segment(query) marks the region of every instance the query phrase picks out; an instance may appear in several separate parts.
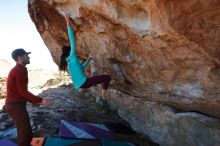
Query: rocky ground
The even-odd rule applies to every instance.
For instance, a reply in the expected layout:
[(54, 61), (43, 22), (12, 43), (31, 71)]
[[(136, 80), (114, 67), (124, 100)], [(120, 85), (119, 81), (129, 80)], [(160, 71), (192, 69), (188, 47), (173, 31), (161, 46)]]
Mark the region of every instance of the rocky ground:
[[(29, 89), (35, 94), (39, 94), (40, 97), (46, 98), (52, 101), (53, 105), (49, 107), (42, 106), (38, 107), (34, 107), (30, 104), (28, 104), (28, 108), (31, 119), (32, 126), (33, 130), (35, 136), (47, 137), (48, 136), (57, 136), (58, 134), (59, 124), (61, 119), (70, 120), (74, 120), (86, 122), (110, 124), (120, 126), (113, 134), (119, 140), (123, 140), (131, 142), (141, 146), (153, 146), (157, 144), (155, 144), (147, 138), (142, 135), (136, 133), (129, 128), (129, 124), (118, 116), (116, 112), (111, 110), (107, 113), (103, 113), (102, 107), (95, 101), (96, 97), (92, 95), (86, 90), (74, 90), (72, 87), (68, 76), (64, 74), (60, 75), (56, 72), (44, 71), (37, 70), (39, 71), (30, 71), (29, 83)], [(16, 132), (14, 126), (9, 117), (4, 112), (0, 112), (0, 137), (16, 137)], [(0, 83), (3, 84), (4, 81)]]
[(3, 77), (1, 78), (0, 79), (0, 98), (2, 99), (6, 98), (6, 79), (7, 78)]

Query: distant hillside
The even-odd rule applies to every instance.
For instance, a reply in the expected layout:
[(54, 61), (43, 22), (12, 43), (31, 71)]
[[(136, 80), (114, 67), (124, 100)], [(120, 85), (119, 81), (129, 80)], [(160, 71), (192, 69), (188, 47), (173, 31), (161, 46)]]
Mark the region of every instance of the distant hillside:
[(8, 73), (10, 70), (12, 66), (9, 62), (3, 59), (0, 59), (0, 77), (7, 77)]

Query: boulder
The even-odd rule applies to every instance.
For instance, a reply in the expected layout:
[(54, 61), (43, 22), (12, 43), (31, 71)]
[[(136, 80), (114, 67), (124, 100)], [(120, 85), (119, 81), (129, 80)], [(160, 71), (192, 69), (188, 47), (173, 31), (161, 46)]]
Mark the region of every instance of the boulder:
[[(207, 1), (195, 0), (170, 0), (168, 1), (160, 0), (77, 0), (29, 0), (28, 8), (30, 16), (42, 38), (50, 51), (55, 63), (59, 64), (62, 45), (69, 45), (64, 15), (69, 13), (72, 23), (77, 24), (76, 38), (77, 42), (77, 54), (82, 57), (87, 57), (89, 50), (92, 54), (93, 58), (93, 62), (91, 66), (91, 70), (86, 73), (97, 74), (110, 74), (112, 78), (111, 88), (120, 91), (140, 100), (144, 103), (151, 102), (177, 109), (183, 113), (178, 115), (168, 114), (173, 118), (171, 122), (175, 123), (175, 120), (183, 120), (182, 122), (190, 122), (189, 117), (200, 119), (199, 113), (209, 117), (220, 118), (220, 63), (220, 0)], [(141, 112), (147, 112), (147, 108), (139, 109), (139, 104), (131, 103)], [(219, 137), (219, 123), (215, 128), (217, 128), (216, 136)], [(138, 131), (149, 135), (149, 131), (141, 131), (140, 125)], [(141, 121), (146, 122), (143, 117), (139, 117)], [(164, 141), (158, 140), (161, 144)], [(195, 124), (190, 126), (195, 128)], [(191, 135), (196, 137), (196, 133)], [(187, 112), (194, 113), (189, 115)], [(119, 102), (117, 98), (113, 99)], [(158, 117), (154, 119), (160, 120)], [(150, 137), (155, 138), (155, 136)]]

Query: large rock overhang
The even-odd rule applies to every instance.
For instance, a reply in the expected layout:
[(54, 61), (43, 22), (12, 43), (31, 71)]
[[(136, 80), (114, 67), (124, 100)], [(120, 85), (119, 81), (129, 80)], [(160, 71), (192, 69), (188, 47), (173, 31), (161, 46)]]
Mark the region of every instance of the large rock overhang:
[(59, 64), (59, 59), (61, 52), (61, 47), (68, 44), (67, 31), (63, 14), (70, 14), (71, 20), (79, 25), (76, 33), (77, 41), (77, 53), (83, 57), (88, 55), (86, 49), (90, 50), (94, 58), (92, 69), (92, 74), (109, 73), (113, 79), (110, 85), (114, 88), (134, 96), (147, 100), (167, 105), (186, 111), (194, 111), (220, 118), (220, 47), (220, 1), (202, 1), (196, 0), (192, 1), (188, 0), (183, 1), (175, 0), (171, 0), (167, 2), (162, 0), (139, 0), (135, 1), (123, 0), (89, 0), (29, 0), (29, 11), (31, 18), (54, 59), (55, 63)]

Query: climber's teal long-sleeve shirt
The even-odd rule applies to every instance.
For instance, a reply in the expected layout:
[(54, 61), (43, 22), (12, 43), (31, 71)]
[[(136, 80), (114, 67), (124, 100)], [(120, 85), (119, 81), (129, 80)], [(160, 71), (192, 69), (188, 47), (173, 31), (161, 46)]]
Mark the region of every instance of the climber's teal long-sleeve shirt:
[(76, 51), (75, 38), (74, 33), (71, 26), (68, 26), (68, 33), (71, 49), (70, 54), (67, 58), (66, 61), (67, 59), (68, 66), (68, 70), (72, 79), (74, 87), (77, 89), (79, 89), (85, 82), (87, 78), (83, 71), (84, 68), (88, 65), (88, 61), (86, 61), (82, 64), (80, 64), (78, 57), (76, 55)]

